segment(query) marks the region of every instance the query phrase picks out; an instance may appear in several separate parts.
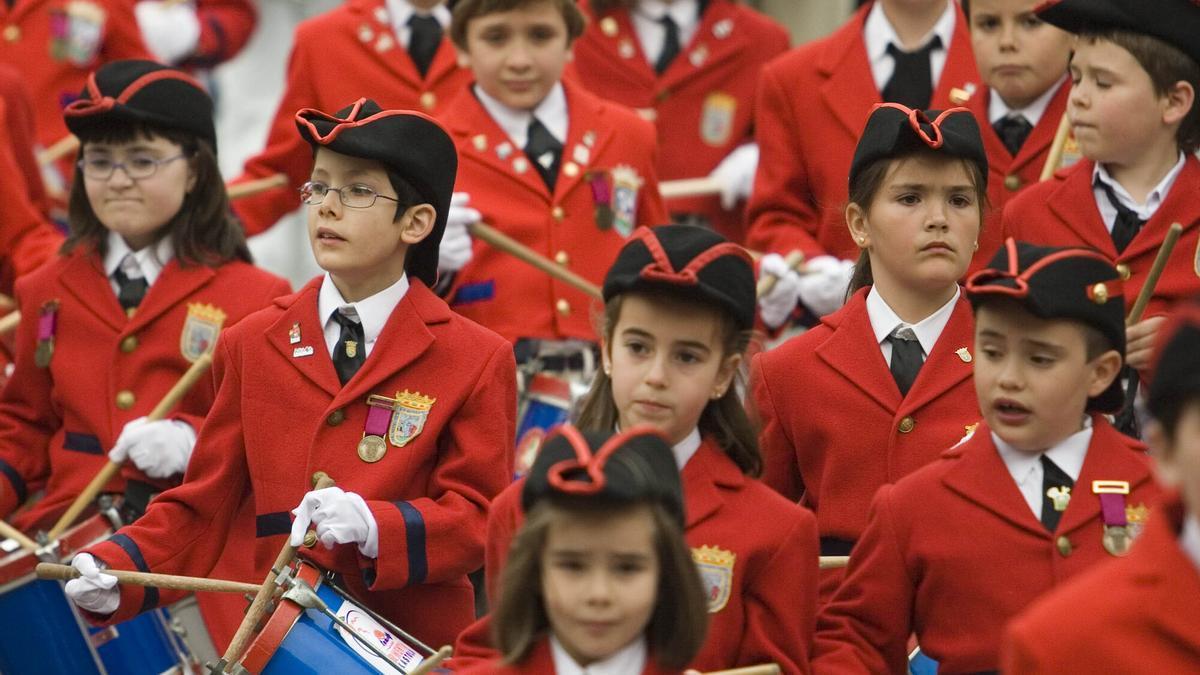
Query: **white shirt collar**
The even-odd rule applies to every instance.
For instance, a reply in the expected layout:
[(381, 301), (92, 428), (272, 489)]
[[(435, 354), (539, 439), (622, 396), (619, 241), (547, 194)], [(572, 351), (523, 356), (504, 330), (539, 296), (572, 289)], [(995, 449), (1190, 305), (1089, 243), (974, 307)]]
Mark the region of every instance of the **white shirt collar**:
[(431, 16), (437, 20), (445, 32), (448, 28), (451, 20), (451, 13), (444, 3), (437, 5), (427, 12), (419, 12), (406, 0), (385, 0), (385, 4), (392, 27), (397, 39), (401, 46), (407, 49), (410, 40), (411, 32), (408, 22), (414, 14), (419, 14)]
[(1096, 185), (1097, 180), (1111, 186), (1117, 198), (1122, 204), (1136, 213), (1138, 218), (1148, 221), (1156, 212), (1168, 195), (1172, 186), (1182, 171), (1185, 164), (1185, 155), (1181, 152), (1177, 162), (1167, 173), (1154, 189), (1148, 195), (1145, 204), (1138, 204), (1124, 187), (1112, 177), (1102, 163), (1095, 163), (1093, 171), (1094, 193), (1101, 213), (1110, 231), (1117, 211), (1109, 201), (1102, 186)]
[(882, 346), (887, 337), (899, 326), (906, 325), (911, 327), (926, 355), (930, 354), (933, 348), (948, 322), (961, 292), (957, 287), (952, 298), (937, 310), (916, 324), (907, 324), (893, 311), (874, 286), (872, 286), (866, 299), (867, 312), (877, 342)]
[(1194, 514), (1189, 511), (1185, 514), (1179, 539), (1179, 542), (1185, 553), (1197, 568), (1200, 572), (1200, 519)]
[(701, 444), (701, 435), (698, 428), (694, 428), (687, 436), (672, 448), (678, 469), (682, 471), (687, 463), (697, 451)]
[(1083, 428), (1043, 453), (1031, 453), (1018, 450), (1003, 440), (993, 431), (992, 438), (994, 444), (1017, 486), (1036, 517), (1040, 518), (1043, 500), (1041, 492), (1043, 475), (1043, 470), (1040, 460), (1041, 454), (1045, 454), (1074, 481), (1078, 480), (1093, 433), (1092, 417), (1085, 415), (1083, 421)]
[(174, 251), (170, 235), (165, 236), (157, 242), (138, 251), (133, 251), (121, 236), (115, 232), (109, 230), (107, 238), (107, 249), (104, 259), (104, 267), (106, 276), (111, 277), (121, 264), (127, 254), (132, 254), (142, 275), (146, 280), (148, 285), (153, 285), (165, 266), (174, 256)]
[(518, 149), (525, 147), (527, 140), (528, 128), (532, 117), (536, 116), (559, 142), (565, 144), (568, 130), (568, 113), (564, 89), (560, 81), (555, 85), (541, 102), (531, 111), (514, 109), (493, 98), (477, 85), (472, 88), (482, 106)]
[[(888, 45), (894, 43), (900, 48), (902, 42), (883, 10), (882, 3), (876, 2), (869, 12), (864, 24), (863, 36), (873, 76), (879, 90), (883, 89), (894, 71), (894, 61), (887, 52)], [(945, 64), (954, 34), (957, 17), (955, 1), (948, 1), (945, 9), (929, 33), (919, 41), (919, 46), (923, 47), (929, 43), (936, 34), (941, 40), (941, 49), (934, 50), (930, 55), (932, 82), (936, 87)]]
[(607, 658), (584, 667), (580, 666), (567, 652), (554, 635), (549, 637), (555, 675), (626, 675), (644, 672), (647, 656), (647, 650), (644, 635), (640, 635), (636, 639)]
[(322, 324), (328, 350), (332, 353), (340, 334), (340, 328), (336, 322), (332, 320), (333, 314), (346, 305), (354, 311), (342, 313), (357, 315), (363, 328), (365, 347), (364, 354), (369, 355), (384, 326), (395, 308), (407, 293), (410, 285), (405, 273), (394, 284), (363, 300), (353, 303), (346, 302), (332, 281), (330, 274), (326, 273), (322, 282), (318, 299), (318, 315)]
[(1024, 117), (1031, 125), (1035, 126), (1039, 123), (1050, 103), (1067, 77), (1065, 74), (1063, 77), (1036, 99), (1023, 109), (1013, 109), (1006, 104), (995, 89), (991, 89), (989, 95), (988, 116), (989, 122), (993, 124), (1006, 117), (1010, 116), (1014, 117), (1019, 116)]
[(698, 0), (676, 0), (670, 4), (657, 0), (641, 0), (631, 14), (631, 21), (643, 52), (652, 65), (661, 51), (665, 40), (666, 30), (659, 21), (665, 15), (669, 15), (679, 28), (680, 47), (685, 50), (697, 31), (700, 21), (700, 9)]

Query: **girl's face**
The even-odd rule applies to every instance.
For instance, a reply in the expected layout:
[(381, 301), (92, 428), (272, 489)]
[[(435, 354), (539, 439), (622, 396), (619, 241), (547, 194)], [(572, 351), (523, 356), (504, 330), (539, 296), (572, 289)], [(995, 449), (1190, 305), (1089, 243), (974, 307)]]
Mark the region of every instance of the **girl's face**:
[(638, 424), (649, 424), (663, 432), (672, 444), (680, 442), (695, 428), (708, 401), (722, 397), (731, 384), (742, 357), (738, 354), (725, 355), (722, 340), (722, 324), (716, 311), (702, 306), (675, 302), (657, 302), (645, 296), (630, 293), (622, 299), (619, 317), (609, 340), (603, 345), (602, 357), (612, 382), (613, 396), (621, 429), (628, 429)]
[(575, 513), (554, 522), (549, 529), (541, 560), (541, 591), (549, 621), (554, 634), (567, 651), (579, 664), (584, 666), (610, 656), (633, 641), (645, 631), (656, 605), (660, 574), (660, 562), (655, 544), (655, 525), (650, 507), (644, 505), (605, 514)]
[(869, 253), (872, 274), (876, 284), (921, 293), (937, 293), (956, 283), (964, 274), (976, 247), (981, 219), (979, 198), (964, 162), (920, 154), (892, 162), (868, 210), (852, 202), (847, 208), (848, 225), (856, 242)]
[[(91, 207), (100, 222), (109, 230), (121, 235), (130, 248), (139, 250), (155, 241), (157, 232), (178, 213), (186, 196), (196, 184), (195, 173), (181, 146), (160, 136), (153, 136), (119, 143), (88, 142), (84, 145), (82, 153), (84, 187)], [(91, 177), (111, 169), (111, 174), (105, 178)]]

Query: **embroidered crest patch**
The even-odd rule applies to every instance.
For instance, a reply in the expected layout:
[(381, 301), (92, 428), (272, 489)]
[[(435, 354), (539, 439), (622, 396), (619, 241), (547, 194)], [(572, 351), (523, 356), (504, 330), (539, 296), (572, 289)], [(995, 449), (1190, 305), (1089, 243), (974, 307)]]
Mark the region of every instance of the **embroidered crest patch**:
[(727, 143), (732, 135), (734, 119), (737, 106), (737, 99), (725, 92), (713, 92), (707, 95), (703, 104), (700, 122), (700, 136), (705, 143), (711, 146), (721, 146)]
[(225, 312), (214, 305), (198, 303), (188, 303), (188, 314), (181, 333), (180, 346), (182, 355), (190, 362), (196, 361), (200, 356), (211, 351), (214, 346), (226, 318)]
[(424, 396), (417, 392), (411, 392), (405, 390), (396, 394), (395, 401), (389, 431), (389, 440), (395, 447), (403, 447), (410, 442), (420, 434), (436, 398)]
[(730, 596), (732, 584), (732, 578), (736, 556), (733, 552), (713, 546), (703, 546), (692, 549), (693, 561), (697, 566), (708, 603), (708, 610), (710, 614), (720, 612), (726, 605)]

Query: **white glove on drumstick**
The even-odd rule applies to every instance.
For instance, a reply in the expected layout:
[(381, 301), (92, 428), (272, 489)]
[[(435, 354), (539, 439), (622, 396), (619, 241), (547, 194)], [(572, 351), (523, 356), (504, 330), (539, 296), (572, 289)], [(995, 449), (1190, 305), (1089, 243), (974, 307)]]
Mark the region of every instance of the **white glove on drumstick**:
[(798, 288), (800, 301), (818, 317), (834, 312), (844, 304), (846, 293), (854, 271), (855, 262), (826, 255), (814, 258), (806, 262), (804, 275), (800, 276), (800, 284)]
[(720, 201), (723, 209), (732, 210), (740, 200), (748, 199), (753, 191), (754, 180), (759, 159), (759, 146), (755, 143), (747, 143), (736, 148), (727, 155), (708, 176), (721, 183)]
[(186, 2), (166, 2), (158, 0), (142, 0), (135, 5), (135, 14), (143, 40), (150, 52), (160, 61), (166, 64), (176, 64), (192, 54), (198, 45), (201, 28), (194, 6)]
[(87, 553), (79, 553), (72, 560), (71, 565), (80, 572), (80, 577), (68, 581), (65, 586), (65, 592), (69, 599), (82, 609), (98, 614), (105, 615), (114, 613), (120, 604), (120, 591), (117, 587), (118, 581), (116, 577), (102, 572), (95, 558)]
[(777, 281), (772, 289), (758, 300), (760, 315), (767, 326), (773, 329), (779, 327), (795, 309), (799, 300), (799, 288), (801, 279), (797, 272), (790, 268), (784, 257), (774, 253), (764, 255), (759, 264), (760, 277), (768, 275), (776, 277)]
[(378, 527), (373, 515), (361, 496), (352, 492), (345, 492), (336, 486), (307, 492), (298, 507), (291, 511), (296, 517), (292, 525), (290, 540), (292, 546), (301, 547), (310, 524), (315, 527), (318, 540), (329, 550), (336, 544), (356, 543), (361, 554), (371, 559), (378, 558)]
[(469, 192), (454, 192), (447, 214), (447, 222), (439, 248), (439, 259), (438, 268), (440, 272), (457, 272), (472, 259), (472, 240), (469, 233), (468, 226), (478, 223), (482, 218), (480, 212), (468, 206), (470, 198)]
[(188, 423), (177, 420), (165, 420), (151, 421), (146, 417), (140, 417), (126, 424), (108, 456), (111, 461), (120, 464), (128, 458), (150, 478), (165, 478), (185, 472), (196, 441), (196, 433)]

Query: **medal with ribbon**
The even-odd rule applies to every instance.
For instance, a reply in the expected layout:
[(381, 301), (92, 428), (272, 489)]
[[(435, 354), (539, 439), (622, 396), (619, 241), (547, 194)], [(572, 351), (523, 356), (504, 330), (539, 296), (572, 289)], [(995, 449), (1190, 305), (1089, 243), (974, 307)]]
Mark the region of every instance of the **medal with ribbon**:
[(57, 314), (59, 306), (59, 300), (51, 300), (44, 303), (40, 310), (37, 327), (37, 343), (35, 353), (35, 363), (37, 367), (47, 368), (50, 364), (53, 353), (57, 323)]
[[(368, 463), (374, 463), (382, 459), (387, 451), (387, 443), (385, 439), (391, 417), (392, 403), (389, 398), (372, 395), (368, 400), (368, 411), (364, 427), (363, 438), (359, 441), (357, 449), (360, 459)], [(387, 403), (382, 405), (374, 399), (383, 398)]]
[(593, 171), (588, 173), (586, 178), (591, 189), (594, 206), (594, 219), (598, 229), (607, 230), (612, 228), (615, 216), (611, 204), (612, 196), (608, 173), (604, 171)]
[(1125, 481), (1105, 480), (1092, 481), (1092, 491), (1099, 497), (1104, 531), (1102, 541), (1105, 550), (1111, 554), (1119, 557), (1127, 554), (1132, 540), (1129, 532), (1126, 514), (1126, 497), (1129, 493), (1129, 483)]

